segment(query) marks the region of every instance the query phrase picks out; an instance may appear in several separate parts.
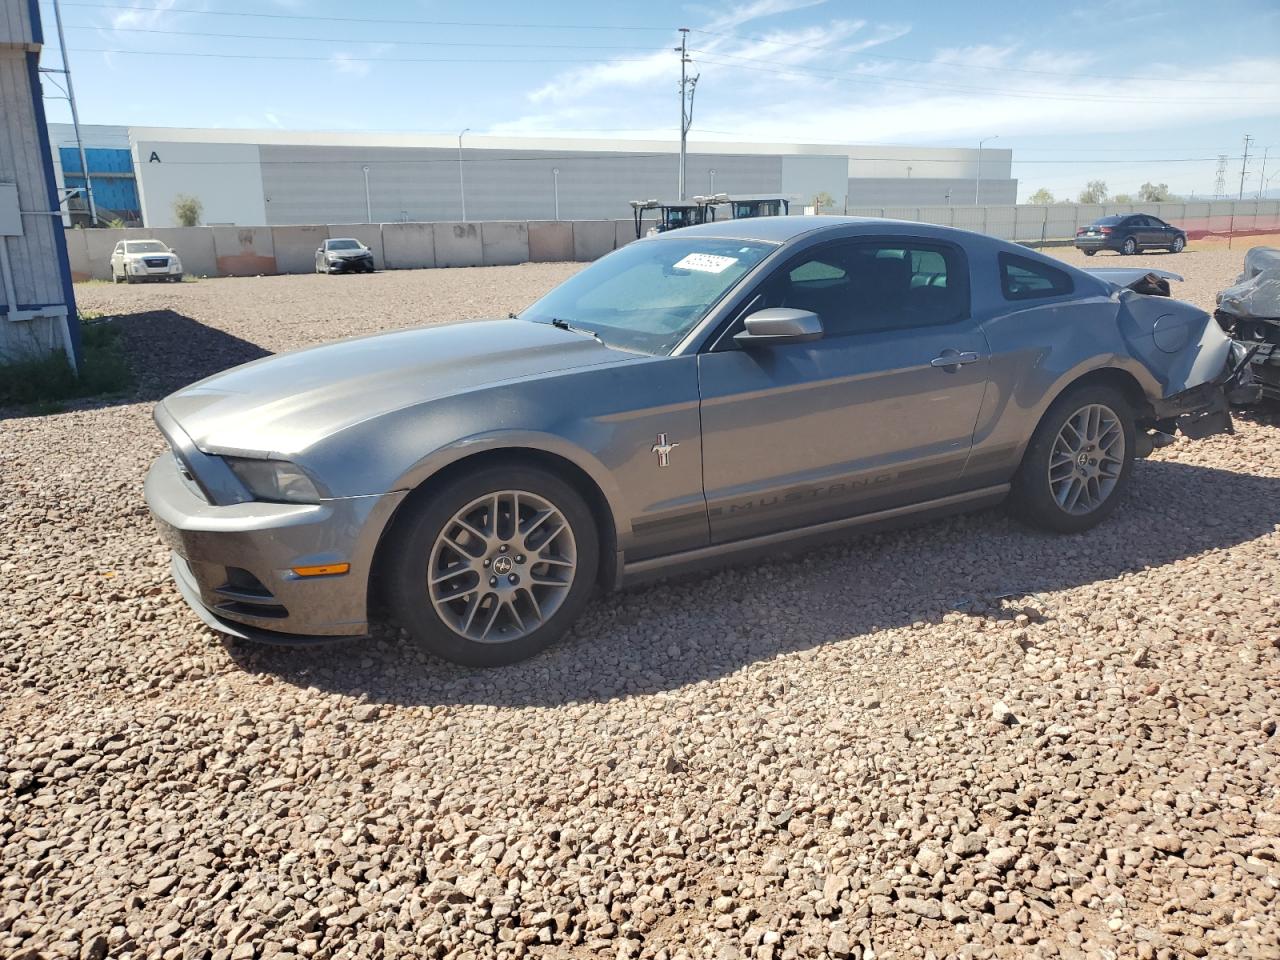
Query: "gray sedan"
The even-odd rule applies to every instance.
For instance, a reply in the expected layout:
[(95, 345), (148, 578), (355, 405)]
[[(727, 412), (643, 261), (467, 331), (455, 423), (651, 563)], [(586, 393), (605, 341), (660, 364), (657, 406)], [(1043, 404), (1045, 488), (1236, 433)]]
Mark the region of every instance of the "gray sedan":
[(375, 597), (414, 638), (442, 658), (491, 666), (528, 657), (564, 633), (596, 590), (861, 529), (1009, 502), (1027, 523), (1064, 534), (1087, 530), (1118, 508), (1134, 463), (1179, 430), (1194, 438), (1232, 430), (1225, 396), (1229, 340), (1206, 312), (1167, 297), (1167, 282), (1138, 270), (1092, 275), (1026, 249), (976, 234), (919, 224), (831, 217), (786, 217), (710, 223), (635, 242), (587, 267), (518, 315), (504, 320), (404, 330), (259, 360), (180, 390), (157, 406), (156, 421), (172, 447), (151, 469), (145, 488), (183, 594), (206, 623), (234, 637), (293, 643), (365, 635)]

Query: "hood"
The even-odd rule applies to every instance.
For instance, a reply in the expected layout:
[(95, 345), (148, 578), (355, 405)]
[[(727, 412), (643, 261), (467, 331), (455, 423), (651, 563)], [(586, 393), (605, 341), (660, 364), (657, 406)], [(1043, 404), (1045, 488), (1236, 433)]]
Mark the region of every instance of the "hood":
[(261, 359), (220, 373), (169, 395), (162, 404), (196, 445), (207, 453), (288, 457), (343, 429), (383, 414), (435, 399), (508, 381), (605, 363), (639, 359), (638, 355), (612, 349), (592, 338), (544, 324), (512, 319), (442, 325), (394, 332), (340, 342)]
[(125, 260), (138, 260), (160, 258), (162, 257), (172, 259), (177, 259), (177, 255), (171, 251), (162, 251), (164, 252), (140, 253), (136, 253), (130, 252), (123, 255)]

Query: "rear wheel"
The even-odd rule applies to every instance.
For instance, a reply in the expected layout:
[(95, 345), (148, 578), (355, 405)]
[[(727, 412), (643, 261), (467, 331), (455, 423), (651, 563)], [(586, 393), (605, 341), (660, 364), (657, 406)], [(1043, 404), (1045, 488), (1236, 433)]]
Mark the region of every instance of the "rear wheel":
[(1090, 257), (1095, 256), (1096, 250), (1086, 249), (1082, 251), (1086, 257)]
[(1130, 237), (1123, 242), (1121, 252), (1124, 255), (1133, 255), (1137, 253), (1138, 247), (1136, 240), (1134, 238)]
[(1131, 474), (1136, 441), (1132, 412), (1124, 396), (1114, 388), (1100, 384), (1084, 384), (1066, 391), (1048, 410), (1036, 430), (1012, 485), (1011, 504), (1019, 517), (1031, 525), (1057, 532), (1069, 533), (1087, 530), (1105, 519), (1117, 506)]
[(1174, 240), (1170, 247), (1170, 251), (1173, 253), (1180, 253), (1185, 247), (1185, 238), (1181, 236), (1177, 236)]
[(467, 666), (498, 666), (529, 658), (559, 638), (580, 614), (594, 587), (599, 560), (598, 530), (591, 512), (581, 494), (554, 474), (535, 467), (488, 467), (456, 478), (424, 500), (402, 523), (393, 546), (390, 598), (394, 617), (416, 640), (437, 656)]

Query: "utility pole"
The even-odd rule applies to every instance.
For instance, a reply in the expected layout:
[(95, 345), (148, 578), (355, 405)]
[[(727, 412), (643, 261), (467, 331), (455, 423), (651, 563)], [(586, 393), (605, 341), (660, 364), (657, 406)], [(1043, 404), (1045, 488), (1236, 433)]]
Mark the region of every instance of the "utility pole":
[(1238, 199), (1243, 199), (1243, 192), (1248, 160), (1249, 148), (1253, 138), (1249, 135), (1245, 135), (1244, 140), (1244, 149), (1242, 158), (1241, 175)]
[(1262, 200), (1265, 181), (1265, 176), (1269, 146), (1264, 149), (1261, 172), (1259, 179), (1259, 186), (1257, 196), (1257, 200)]
[(687, 72), (687, 65), (692, 62), (687, 53), (687, 35), (690, 28), (678, 28), (682, 35), (680, 47), (673, 49), (681, 55), (680, 99), (681, 103), (680, 142), (678, 180), (678, 200), (684, 200), (686, 195), (686, 178), (687, 136), (692, 123), (692, 112), (694, 96), (699, 75), (688, 77)]
[(83, 173), (91, 226), (95, 226), (99, 223), (86, 154), (81, 136), (76, 102), (68, 60), (59, 0), (53, 0), (53, 7), (59, 40), (62, 65), (62, 70), (42, 69), (42, 72), (61, 72), (66, 80), (66, 91), (72, 117), (73, 127)]
[(979, 195), (982, 166), (983, 147), (985, 143), (991, 140), (998, 139), (998, 135), (994, 135), (987, 138), (981, 139), (979, 143), (977, 161), (977, 171), (975, 177), (975, 182), (974, 205), (979, 205)]
[(469, 128), (465, 128), (458, 135), (458, 167), (461, 205), (461, 218), (463, 222), (467, 221), (465, 198), (465, 186), (463, 170), (463, 152), (462, 139), (466, 132), (469, 132)]
[(1217, 160), (1217, 164), (1215, 182), (1213, 195), (1214, 199), (1222, 199), (1225, 195), (1225, 178), (1228, 159), (1227, 154), (1219, 154)]

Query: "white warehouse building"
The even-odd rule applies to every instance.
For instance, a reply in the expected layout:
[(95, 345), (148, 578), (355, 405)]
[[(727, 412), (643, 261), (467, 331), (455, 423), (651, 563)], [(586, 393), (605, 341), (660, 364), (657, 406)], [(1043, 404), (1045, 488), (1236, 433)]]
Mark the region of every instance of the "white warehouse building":
[[(632, 199), (675, 199), (679, 145), (673, 141), (634, 141), (465, 135), (461, 146), (454, 135), (84, 126), (84, 146), (122, 149), (128, 142), (142, 223), (151, 227), (175, 226), (174, 199), (183, 195), (199, 199), (205, 224), (266, 225), (408, 221), (610, 219), (630, 217)], [(774, 194), (789, 198), (796, 213), (825, 193), (824, 212), (840, 212), (848, 207), (974, 204), (1016, 203), (1017, 181), (1011, 177), (1012, 151), (896, 146), (691, 142), (687, 162), (687, 194)], [(75, 143), (69, 125), (52, 124), (54, 148)], [(121, 163), (109, 175), (118, 192)], [(97, 189), (98, 176), (91, 159), (91, 179)]]

